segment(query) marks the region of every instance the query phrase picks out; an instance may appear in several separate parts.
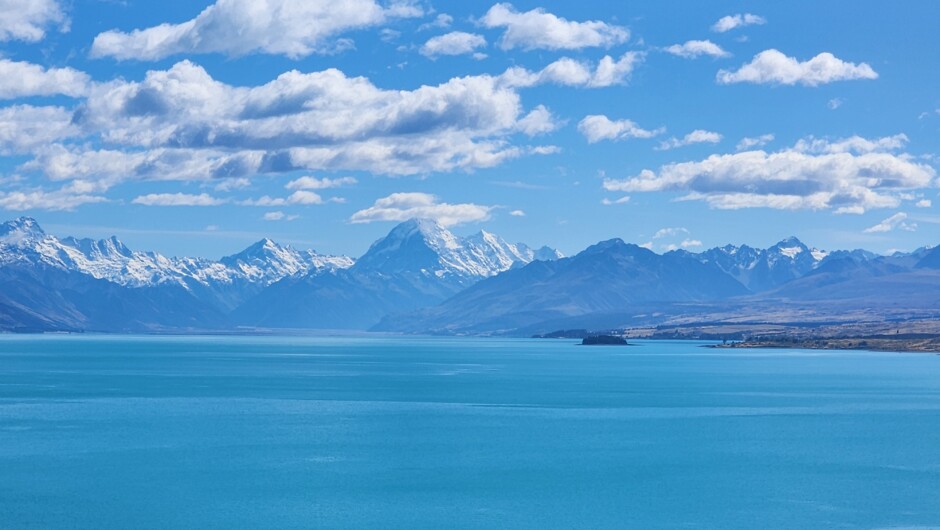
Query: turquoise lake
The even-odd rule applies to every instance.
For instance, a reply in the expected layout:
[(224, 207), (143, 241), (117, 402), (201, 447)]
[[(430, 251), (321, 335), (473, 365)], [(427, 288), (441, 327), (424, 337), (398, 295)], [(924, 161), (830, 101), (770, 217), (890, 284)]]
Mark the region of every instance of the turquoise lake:
[(691, 342), (640, 342), (630, 347), (582, 347), (573, 341), (453, 338), (21, 336), (0, 336), (0, 528), (921, 528), (940, 528), (940, 355), (768, 350), (713, 350)]

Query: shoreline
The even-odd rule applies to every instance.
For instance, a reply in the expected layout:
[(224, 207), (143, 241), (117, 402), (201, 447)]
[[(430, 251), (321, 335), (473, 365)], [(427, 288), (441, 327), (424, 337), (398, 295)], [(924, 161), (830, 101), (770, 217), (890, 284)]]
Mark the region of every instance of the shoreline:
[(721, 349), (736, 349), (740, 348), (761, 349), (793, 349), (816, 350), (857, 350), (879, 352), (917, 353), (927, 353), (940, 354), (940, 338), (904, 339), (871, 338), (861, 337), (847, 337), (845, 338), (812, 338), (804, 339), (748, 340), (711, 345), (706, 347)]

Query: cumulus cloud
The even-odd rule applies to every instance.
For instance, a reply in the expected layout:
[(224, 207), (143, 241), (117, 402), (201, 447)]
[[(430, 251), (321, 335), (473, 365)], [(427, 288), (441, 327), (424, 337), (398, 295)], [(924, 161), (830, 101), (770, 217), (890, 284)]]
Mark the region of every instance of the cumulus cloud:
[(245, 177), (239, 177), (235, 178), (226, 178), (221, 180), (215, 187), (215, 191), (222, 191), (226, 192), (238, 189), (248, 188), (251, 184), (251, 180)]
[(517, 128), (519, 131), (529, 136), (534, 136), (551, 132), (558, 128), (560, 124), (546, 107), (542, 105), (539, 105), (523, 118), (518, 121)]
[(336, 188), (349, 185), (354, 185), (359, 182), (353, 177), (342, 177), (333, 179), (329, 178), (318, 178), (310, 176), (304, 176), (286, 183), (285, 188), (293, 190), (318, 190)]
[(486, 39), (480, 35), (456, 31), (450, 33), (430, 38), (419, 50), (422, 55), (431, 58), (435, 58), (439, 56), (453, 56), (473, 53), (479, 48), (486, 47)]
[(249, 199), (241, 202), (242, 205), (251, 206), (273, 207), (291, 205), (320, 205), (324, 202), (321, 196), (315, 192), (304, 190), (299, 190), (286, 197), (275, 198), (266, 195), (257, 199)]
[(863, 233), (885, 233), (893, 231), (893, 230), (916, 231), (917, 227), (917, 223), (911, 223), (907, 222), (908, 214), (901, 212), (899, 212), (885, 219), (881, 222), (864, 230)]
[(43, 39), (48, 29), (56, 29), (66, 33), (69, 29), (69, 21), (60, 2), (56, 0), (0, 0), (0, 41), (20, 40), (28, 42), (37, 42)]
[(278, 221), (282, 220), (291, 221), (295, 220), (300, 217), (296, 215), (288, 215), (281, 211), (273, 211), (271, 212), (266, 212), (262, 217), (263, 220), (268, 221)]
[(198, 195), (181, 193), (156, 193), (139, 196), (132, 200), (132, 203), (147, 206), (217, 206), (225, 203), (226, 201), (222, 199), (216, 198), (204, 193)]
[(762, 207), (780, 209), (832, 209), (837, 213), (862, 213), (869, 209), (898, 207), (902, 199), (902, 193), (935, 186), (936, 171), (928, 165), (916, 162), (907, 154), (873, 151), (860, 152), (848, 150), (817, 153), (791, 148), (777, 152), (747, 151), (734, 154), (712, 155), (704, 160), (663, 165), (658, 171), (644, 170), (635, 176), (620, 180), (605, 179), (604, 189), (631, 193), (671, 191), (687, 192), (680, 200), (701, 200), (718, 209), (732, 209)]
[(717, 58), (727, 57), (732, 55), (716, 44), (707, 40), (690, 40), (682, 44), (676, 44), (662, 49), (669, 53), (680, 57), (689, 58), (696, 58), (705, 55)]
[(866, 63), (857, 64), (844, 61), (827, 52), (821, 53), (807, 61), (801, 62), (775, 49), (769, 49), (757, 54), (750, 63), (743, 65), (737, 71), (721, 70), (716, 75), (717, 83), (724, 84), (744, 83), (790, 85), (800, 84), (813, 87), (838, 81), (866, 79), (878, 79), (878, 74)]
[(631, 120), (612, 120), (604, 115), (588, 115), (578, 123), (578, 131), (586, 138), (589, 143), (595, 143), (604, 140), (621, 140), (633, 138), (651, 138), (663, 133), (666, 129), (662, 128), (651, 130), (643, 129)]
[(660, 143), (658, 147), (659, 150), (667, 150), (694, 144), (701, 143), (717, 143), (721, 141), (723, 137), (720, 133), (699, 129), (686, 134), (682, 139), (673, 137)]
[(433, 219), (444, 226), (450, 226), (488, 220), (494, 207), (479, 205), (471, 203), (453, 204), (442, 202), (434, 195), (423, 193), (414, 192), (410, 193), (394, 193), (386, 197), (378, 199), (371, 207), (355, 212), (349, 220), (353, 223), (368, 223), (378, 221), (402, 221), (414, 218), (422, 218)]
[(518, 210), (513, 210), (509, 212), (510, 215), (516, 217), (523, 217), (527, 214), (522, 210), (520, 210), (516, 209)]
[(509, 69), (500, 76), (501, 85), (516, 88), (521, 88), (547, 84), (595, 88), (607, 87), (625, 83), (633, 71), (645, 58), (645, 54), (641, 52), (626, 52), (618, 60), (608, 55), (602, 58), (596, 66), (584, 61), (580, 61), (569, 58), (562, 58), (553, 62), (538, 72), (533, 72), (521, 67), (514, 67)]
[(550, 50), (573, 49), (581, 49), (589, 47), (602, 47), (607, 48), (626, 42), (629, 38), (629, 31), (625, 28), (600, 21), (587, 21), (583, 22), (571, 21), (547, 12), (542, 7), (525, 12), (518, 12), (510, 3), (498, 3), (491, 7), (480, 21), (486, 28), (505, 28), (498, 45), (505, 50), (520, 48), (524, 50), (545, 49)]
[[(230, 178), (302, 170), (362, 170), (382, 174), (409, 174), (490, 167), (522, 155), (548, 153), (551, 149), (512, 146), (505, 137), (520, 130), (534, 134), (548, 130), (544, 108), (524, 116), (518, 89), (500, 76), (481, 75), (456, 78), (436, 86), (423, 86), (411, 91), (381, 89), (362, 77), (349, 77), (335, 69), (309, 73), (290, 71), (261, 86), (235, 87), (213, 79), (203, 68), (184, 60), (168, 70), (150, 71), (141, 82), (119, 80), (94, 86), (71, 120), (87, 137), (110, 146), (101, 152), (76, 153), (77, 148), (54, 146), (32, 166), (45, 167), (55, 156), (59, 174), (69, 165), (76, 174), (87, 173), (88, 160), (110, 159), (102, 175), (121, 172), (128, 178), (151, 178), (156, 161), (170, 178), (193, 173), (185, 169), (201, 164), (204, 178)], [(179, 167), (168, 167), (160, 161), (176, 157)]]
[(932, 205), (932, 201), (928, 199), (922, 199), (918, 201), (917, 201), (915, 205), (916, 207), (921, 208), (930, 208)]
[(421, 16), (424, 12), (414, 4), (396, 2), (385, 8), (373, 0), (348, 0), (341, 2), (325, 0), (218, 0), (193, 19), (179, 24), (164, 24), (128, 33), (116, 30), (101, 33), (94, 40), (91, 52), (92, 57), (112, 57), (119, 60), (156, 60), (182, 53), (220, 53), (232, 56), (240, 56), (252, 53), (264, 53), (299, 58), (315, 53), (329, 53), (351, 47), (351, 40), (336, 38), (341, 34), (353, 30), (374, 27), (394, 18)]
[(79, 130), (72, 122), (72, 113), (62, 107), (38, 107), (27, 105), (16, 105), (8, 107), (0, 108), (0, 154), (7, 155), (28, 153), (47, 145), (79, 134)]
[(64, 188), (56, 191), (47, 191), (36, 189), (13, 191), (0, 191), (0, 208), (13, 211), (38, 210), (71, 211), (82, 205), (106, 202), (106, 197), (87, 193), (77, 192), (71, 189)]
[(680, 249), (686, 249), (700, 247), (703, 245), (701, 241), (687, 238), (678, 243), (674, 243), (668, 244), (663, 246), (663, 250), (668, 251), (672, 251)]
[(88, 91), (91, 81), (90, 77), (85, 73), (71, 68), (46, 68), (37, 64), (0, 59), (0, 99), (12, 99), (25, 97), (63, 95), (73, 97), (80, 97), (85, 95)]
[(751, 25), (762, 25), (766, 23), (766, 19), (760, 16), (747, 13), (724, 16), (718, 20), (711, 28), (713, 32), (723, 33), (739, 27), (743, 27)]
[(755, 137), (745, 137), (736, 145), (736, 150), (740, 151), (750, 149), (756, 147), (762, 147), (775, 139), (774, 134), (766, 134)]
[(659, 239), (667, 237), (673, 237), (684, 234), (688, 235), (690, 233), (689, 230), (683, 227), (666, 227), (658, 230), (652, 237), (652, 239)]

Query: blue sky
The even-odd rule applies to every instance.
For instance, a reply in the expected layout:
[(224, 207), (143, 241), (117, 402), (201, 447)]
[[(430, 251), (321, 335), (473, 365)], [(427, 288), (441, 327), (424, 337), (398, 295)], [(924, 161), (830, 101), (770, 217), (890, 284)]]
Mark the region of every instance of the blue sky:
[(141, 1), (71, 0), (0, 0), (0, 208), (5, 219), (28, 214), (55, 233), (94, 237), (116, 234), (133, 248), (211, 257), (233, 253), (264, 236), (301, 247), (357, 256), (399, 220), (412, 215), (435, 217), (460, 235), (484, 228), (513, 241), (553, 245), (570, 254), (604, 238), (618, 237), (662, 251), (680, 246), (693, 251), (730, 242), (767, 246), (790, 234), (823, 249), (862, 247), (881, 252), (940, 244), (937, 179), (940, 158), (940, 47), (935, 36), (940, 7), (936, 2), (527, 2), (411, 2), (296, 0)]

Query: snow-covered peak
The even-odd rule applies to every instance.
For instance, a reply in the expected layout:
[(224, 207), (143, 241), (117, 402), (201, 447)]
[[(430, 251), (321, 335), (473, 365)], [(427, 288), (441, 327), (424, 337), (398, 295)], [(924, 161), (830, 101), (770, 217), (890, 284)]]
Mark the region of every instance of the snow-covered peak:
[[(495, 234), (483, 230), (466, 238), (458, 237), (435, 221), (424, 219), (414, 219), (402, 223), (392, 229), (386, 237), (376, 241), (357, 263), (356, 270), (368, 270), (389, 273), (411, 272), (439, 276), (454, 275), (467, 278), (480, 278), (495, 275), (520, 263), (528, 263), (534, 260), (536, 252), (523, 244), (510, 244)], [(549, 249), (543, 252), (544, 258), (550, 258), (555, 251)]]
[(200, 258), (169, 258), (158, 253), (133, 251), (115, 237), (99, 240), (69, 237), (59, 238), (44, 233), (36, 221), (30, 218), (20, 218), (0, 225), (0, 265), (16, 263), (26, 265), (50, 267), (61, 270), (74, 271), (130, 287), (139, 287), (172, 284), (188, 288), (195, 283), (207, 286), (232, 285), (237, 282), (267, 285), (287, 276), (324, 270), (350, 267), (354, 261), (344, 256), (323, 256), (311, 250), (299, 251), (279, 245), (269, 239), (263, 239), (242, 252), (219, 261)]
[(564, 254), (556, 249), (552, 248), (548, 246), (543, 246), (536, 250), (535, 249), (533, 256), (534, 260), (543, 261), (551, 261), (564, 258)]
[(3, 223), (0, 227), (0, 244), (13, 245), (19, 245), (25, 242), (38, 240), (45, 237), (45, 233), (36, 220), (30, 217), (22, 217)]
[(333, 270), (340, 268), (347, 268), (353, 264), (353, 260), (344, 256), (327, 256), (318, 254), (312, 250), (298, 251), (289, 246), (281, 246), (267, 237), (247, 247), (243, 252), (221, 258), (220, 263), (236, 271), (251, 281), (267, 285), (282, 278), (326, 269)]

